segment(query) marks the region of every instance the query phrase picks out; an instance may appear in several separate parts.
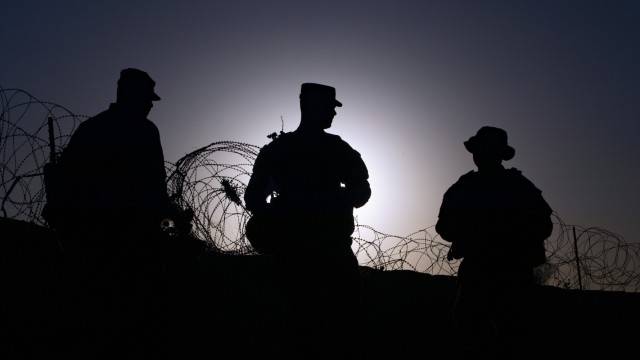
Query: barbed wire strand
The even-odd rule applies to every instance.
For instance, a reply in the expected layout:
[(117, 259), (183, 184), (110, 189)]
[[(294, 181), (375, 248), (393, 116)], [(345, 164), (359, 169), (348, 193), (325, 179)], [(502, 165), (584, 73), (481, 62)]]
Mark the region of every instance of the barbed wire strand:
[[(191, 231), (194, 236), (210, 245), (211, 249), (222, 253), (238, 255), (257, 255), (245, 236), (245, 225), (251, 214), (244, 208), (242, 200), (255, 158), (260, 150), (259, 146), (233, 141), (217, 141), (187, 154), (174, 163), (167, 162), (167, 190), (174, 202), (180, 207), (193, 210), (194, 218)], [(60, 105), (40, 101), (26, 91), (0, 88), (2, 111), (0, 115), (0, 196), (2, 200), (2, 216), (34, 223), (43, 226), (47, 225), (40, 213), (46, 201), (42, 168), (50, 159), (49, 142), (47, 134), (47, 119), (53, 117), (55, 126), (55, 148), (58, 153), (64, 148), (74, 130), (87, 117), (75, 114)], [(554, 233), (546, 242), (547, 262), (536, 269), (536, 277), (540, 283), (570, 289), (582, 288), (596, 290), (640, 292), (640, 244), (627, 243), (623, 236), (601, 228), (565, 224), (558, 214), (554, 213)], [(459, 262), (446, 260), (449, 244), (438, 236), (433, 225), (406, 236), (386, 234), (357, 221), (352, 247), (362, 266), (383, 270), (410, 270), (435, 275), (456, 276)], [(574, 227), (577, 234), (578, 262), (575, 255), (573, 232)], [(582, 275), (582, 285), (578, 280), (578, 270)]]

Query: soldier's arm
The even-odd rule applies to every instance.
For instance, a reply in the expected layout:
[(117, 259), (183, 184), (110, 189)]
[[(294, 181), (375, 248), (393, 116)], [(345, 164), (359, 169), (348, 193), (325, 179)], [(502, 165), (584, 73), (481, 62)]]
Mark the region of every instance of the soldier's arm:
[(359, 153), (353, 149), (348, 167), (347, 175), (344, 180), (345, 190), (347, 199), (353, 207), (358, 208), (367, 203), (371, 196), (371, 191), (370, 184), (368, 180), (369, 176), (367, 168)]
[(164, 159), (164, 155), (161, 143), (159, 131), (155, 124), (149, 122), (150, 126), (148, 133), (149, 139), (148, 138), (150, 151), (152, 151), (150, 161), (153, 161), (150, 165), (150, 186), (153, 190), (154, 196), (161, 206), (166, 208), (161, 211), (169, 211), (169, 198), (167, 192), (166, 175), (166, 171)]
[(466, 179), (472, 172), (463, 176), (445, 192), (439, 212), (438, 219), (435, 228), (441, 238), (450, 242), (463, 241), (470, 237), (480, 235), (481, 230), (478, 226), (479, 220), (471, 216), (468, 211), (470, 207), (469, 200), (465, 195)]
[(267, 189), (271, 175), (269, 169), (269, 163), (267, 155), (263, 148), (254, 162), (253, 171), (246, 189), (244, 196), (246, 208), (253, 213), (261, 213), (266, 211), (267, 205), (266, 199), (267, 197)]
[(553, 223), (551, 219), (551, 215), (553, 211), (542, 195), (542, 191), (537, 188), (532, 182), (519, 172), (519, 184), (525, 212), (525, 218), (523, 222), (524, 232), (530, 237), (537, 240), (546, 239), (550, 236), (553, 230)]
[(541, 191), (538, 191), (535, 195), (532, 207), (536, 210), (531, 213), (532, 224), (531, 229), (532, 235), (537, 239), (547, 239), (551, 234), (553, 230), (553, 223), (551, 217), (553, 211), (543, 197)]
[(450, 205), (448, 200), (447, 193), (445, 193), (440, 209), (437, 222), (435, 228), (436, 232), (439, 234), (441, 238), (447, 241), (452, 242), (458, 237), (456, 233), (455, 219), (452, 215), (450, 209)]

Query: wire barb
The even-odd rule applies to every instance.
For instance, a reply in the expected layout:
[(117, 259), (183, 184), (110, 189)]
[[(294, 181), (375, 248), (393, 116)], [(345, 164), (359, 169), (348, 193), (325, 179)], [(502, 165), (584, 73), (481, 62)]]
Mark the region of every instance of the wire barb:
[[(218, 141), (191, 152), (174, 163), (167, 162), (167, 191), (171, 199), (182, 209), (192, 209), (194, 214), (192, 233), (198, 238), (208, 243), (213, 250), (231, 254), (252, 255), (257, 254), (246, 239), (245, 227), (250, 215), (241, 202), (253, 165), (260, 148), (254, 145), (231, 141)], [(77, 115), (62, 106), (38, 100), (26, 91), (0, 88), (0, 102), (2, 109), (0, 116), (0, 194), (3, 216), (46, 226), (41, 213), (46, 200), (43, 177), (43, 169), (67, 143), (72, 133), (86, 116)], [(575, 225), (567, 225), (554, 213), (555, 234), (546, 243), (548, 262), (535, 269), (539, 283), (567, 288), (576, 289), (582, 284), (585, 289), (640, 292), (640, 244), (627, 243), (623, 237), (601, 228), (575, 226), (577, 233), (574, 241), (570, 234)], [(459, 261), (446, 261), (450, 244), (439, 237), (432, 226), (417, 231), (407, 236), (390, 235), (358, 222), (353, 236), (353, 248), (362, 266), (385, 270), (410, 270), (436, 275), (456, 275)], [(281, 135), (284, 130), (284, 121), (281, 116), (282, 126)], [(583, 281), (578, 280), (579, 273)]]

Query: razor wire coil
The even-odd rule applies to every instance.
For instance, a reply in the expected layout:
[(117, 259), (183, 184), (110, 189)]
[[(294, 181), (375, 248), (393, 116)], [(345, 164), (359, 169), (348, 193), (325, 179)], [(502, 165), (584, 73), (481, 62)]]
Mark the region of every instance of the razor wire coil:
[[(259, 146), (231, 141), (218, 141), (191, 152), (174, 163), (167, 162), (167, 190), (171, 198), (180, 208), (193, 210), (192, 234), (216, 251), (239, 255), (257, 255), (246, 238), (245, 227), (250, 215), (241, 202)], [(43, 172), (44, 165), (52, 160), (51, 156), (61, 152), (75, 129), (87, 116), (76, 115), (66, 108), (56, 104), (40, 101), (26, 91), (0, 88), (0, 99), (2, 110), (0, 117), (0, 185), (1, 213), (3, 217), (31, 222), (43, 226), (48, 226), (41, 215), (46, 200)], [(558, 214), (554, 213), (554, 233), (546, 242), (547, 262), (534, 270), (540, 283), (564, 288), (640, 292), (640, 244), (626, 242), (622, 236), (598, 227), (584, 227), (565, 224)], [(459, 261), (447, 261), (449, 243), (439, 238), (432, 225), (406, 236), (400, 236), (383, 233), (368, 225), (357, 223), (353, 237), (353, 250), (362, 265), (382, 270), (411, 270), (434, 275), (456, 275)], [(52, 154), (48, 133), (48, 118), (53, 118), (54, 133)], [(578, 234), (574, 239), (572, 229)]]

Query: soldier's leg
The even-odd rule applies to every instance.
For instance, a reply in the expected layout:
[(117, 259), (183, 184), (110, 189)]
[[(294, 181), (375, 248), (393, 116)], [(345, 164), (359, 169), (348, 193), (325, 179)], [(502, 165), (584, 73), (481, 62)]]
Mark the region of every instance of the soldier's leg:
[(495, 336), (495, 327), (492, 318), (493, 308), (491, 302), (491, 293), (486, 289), (476, 286), (460, 285), (458, 295), (454, 308), (454, 317), (458, 334), (461, 344), (461, 354), (463, 358), (470, 359), (484, 359), (491, 358), (494, 352)]

